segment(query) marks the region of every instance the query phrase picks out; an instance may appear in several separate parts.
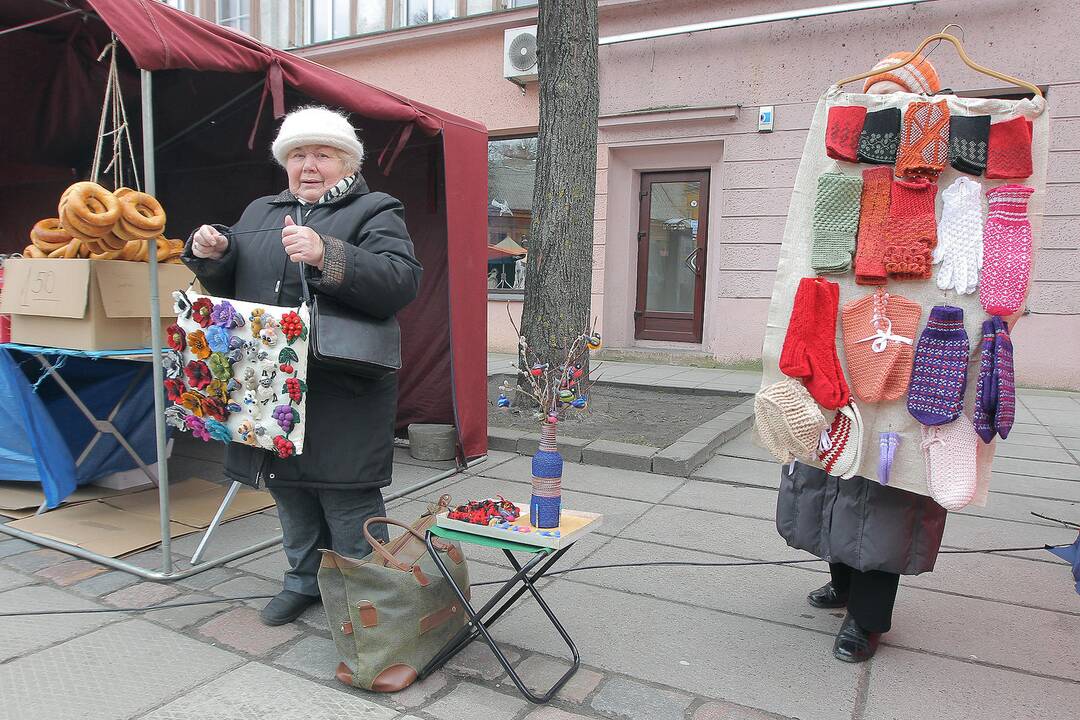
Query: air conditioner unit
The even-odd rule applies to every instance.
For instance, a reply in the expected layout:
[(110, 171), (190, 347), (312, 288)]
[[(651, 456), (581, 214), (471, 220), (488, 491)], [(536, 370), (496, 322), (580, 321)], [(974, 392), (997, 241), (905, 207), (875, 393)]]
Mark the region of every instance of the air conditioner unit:
[(537, 46), (537, 26), (529, 26), (504, 30), (504, 77), (522, 86), (538, 79)]

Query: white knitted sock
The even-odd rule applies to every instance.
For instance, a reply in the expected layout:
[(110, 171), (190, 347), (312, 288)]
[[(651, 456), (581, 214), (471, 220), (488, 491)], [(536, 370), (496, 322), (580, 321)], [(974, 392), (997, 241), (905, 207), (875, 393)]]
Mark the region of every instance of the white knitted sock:
[(937, 275), (937, 286), (943, 290), (954, 289), (960, 294), (970, 294), (976, 290), (982, 255), (983, 215), (981, 201), (981, 187), (979, 183), (965, 176), (961, 176), (942, 193), (943, 207), (938, 226), (938, 242), (933, 255), (933, 262), (940, 265)]

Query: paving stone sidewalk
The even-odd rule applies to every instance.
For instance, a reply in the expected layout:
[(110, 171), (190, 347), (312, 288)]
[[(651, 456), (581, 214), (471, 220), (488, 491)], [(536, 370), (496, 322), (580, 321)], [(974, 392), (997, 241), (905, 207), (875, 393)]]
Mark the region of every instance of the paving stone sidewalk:
[[(826, 581), (824, 564), (739, 568), (665, 567), (589, 570), (547, 579), (540, 588), (579, 645), (584, 667), (548, 707), (525, 703), (485, 647), (475, 643), (427, 681), (391, 696), (346, 689), (331, 676), (338, 659), (319, 606), (288, 627), (266, 628), (257, 621), (258, 602), (234, 602), (163, 611), (0, 619), (0, 720), (236, 718), (487, 720), (740, 720), (778, 718), (877, 720), (919, 718), (1075, 718), (1080, 702), (1080, 605), (1067, 566), (1041, 551), (993, 555), (942, 555), (935, 573), (903, 580), (892, 630), (875, 659), (859, 667), (832, 660), (831, 645), (841, 614), (808, 607), (804, 594)], [(744, 433), (722, 446), (715, 457), (688, 479), (568, 463), (564, 478), (566, 505), (605, 513), (604, 527), (569, 552), (560, 567), (646, 561), (726, 562), (743, 559), (798, 559), (805, 555), (786, 547), (772, 525), (779, 471)], [(1080, 521), (1080, 402), (1074, 394), (1021, 390), (1015, 432), (999, 446), (990, 505), (950, 516), (944, 545), (952, 549), (1072, 542), (1076, 533), (1030, 516), (1030, 511)], [(171, 585), (148, 584), (116, 571), (96, 572), (70, 557), (15, 540), (0, 541), (0, 612), (135, 606), (274, 592), (286, 563), (279, 547)], [(497, 493), (519, 497), (528, 492), (529, 458), (494, 451), (485, 463), (389, 505), (391, 516), (412, 521), (429, 500), (446, 491), (461, 500)], [(522, 602), (494, 630), (532, 686), (551, 682), (565, 667), (560, 644), (535, 606)], [(269, 512), (228, 523), (209, 553), (224, 553), (277, 532), (277, 517)], [(509, 574), (495, 553), (467, 548), (474, 581), (497, 580)], [(394, 487), (406, 487), (438, 471), (397, 451)], [(646, 374), (662, 385), (691, 370), (693, 382), (712, 382), (692, 368), (657, 368)], [(152, 550), (138, 562), (154, 563)]]

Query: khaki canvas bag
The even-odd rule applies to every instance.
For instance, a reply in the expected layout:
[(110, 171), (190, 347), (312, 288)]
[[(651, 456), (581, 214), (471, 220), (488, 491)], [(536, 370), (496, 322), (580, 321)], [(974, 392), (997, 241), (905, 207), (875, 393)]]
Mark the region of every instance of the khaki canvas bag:
[[(413, 683), (425, 666), (465, 624), (464, 609), (429, 555), (424, 542), (425, 532), (434, 524), (436, 514), (449, 507), (450, 497), (444, 494), (437, 505), (410, 526), (385, 517), (369, 518), (364, 526), (364, 536), (374, 551), (363, 559), (349, 558), (329, 550), (323, 550), (318, 580), (329, 627), (342, 661), (336, 671), (337, 678), (345, 684), (378, 692), (396, 692)], [(459, 543), (435, 539), (433, 543), (458, 586), (469, 598), (469, 576), (466, 562)], [(403, 527), (405, 532), (385, 545), (370, 535), (369, 526), (379, 523)]]

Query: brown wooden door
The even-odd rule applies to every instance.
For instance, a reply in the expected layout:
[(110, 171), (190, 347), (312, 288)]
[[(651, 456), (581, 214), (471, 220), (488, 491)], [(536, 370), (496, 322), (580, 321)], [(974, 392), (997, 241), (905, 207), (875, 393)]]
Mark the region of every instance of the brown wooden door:
[(637, 301), (635, 311), (635, 338), (640, 339), (699, 343), (702, 339), (708, 218), (709, 171), (672, 172), (642, 173), (641, 182), (638, 239)]

